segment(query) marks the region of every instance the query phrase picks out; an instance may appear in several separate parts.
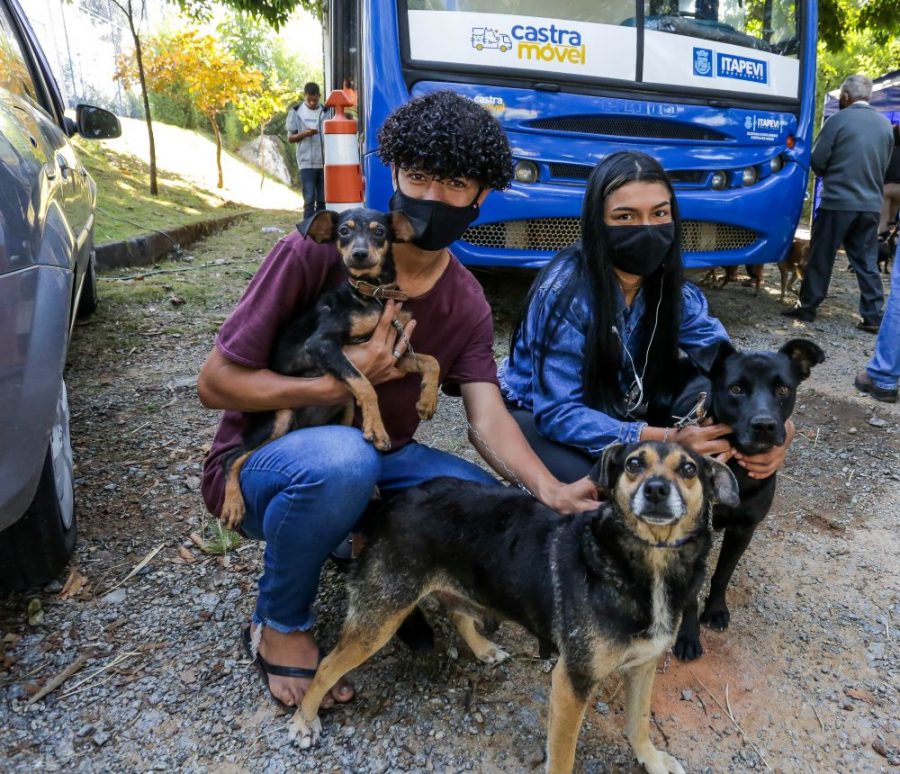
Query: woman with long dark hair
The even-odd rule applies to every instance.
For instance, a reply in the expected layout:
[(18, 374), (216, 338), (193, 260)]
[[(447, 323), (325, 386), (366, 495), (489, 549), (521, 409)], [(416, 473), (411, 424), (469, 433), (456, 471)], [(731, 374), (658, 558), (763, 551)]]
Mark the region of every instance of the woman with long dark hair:
[[(657, 160), (640, 152), (624, 151), (610, 155), (593, 170), (588, 182), (581, 219), (582, 240), (558, 254), (537, 276), (527, 297), (525, 311), (512, 336), (509, 356), (500, 367), (500, 380), (507, 403), (538, 455), (560, 480), (573, 481), (586, 475), (602, 450), (611, 443), (644, 440), (676, 440), (704, 454), (737, 455), (724, 438), (732, 429), (720, 424), (672, 428), (650, 426), (645, 420), (647, 403), (653, 396), (672, 395), (678, 355), (729, 337), (720, 322), (710, 315), (703, 292), (684, 280), (680, 244), (681, 222), (671, 183)], [(794, 432), (790, 427), (786, 446), (765, 454), (740, 460), (755, 477), (764, 478), (780, 466)]]

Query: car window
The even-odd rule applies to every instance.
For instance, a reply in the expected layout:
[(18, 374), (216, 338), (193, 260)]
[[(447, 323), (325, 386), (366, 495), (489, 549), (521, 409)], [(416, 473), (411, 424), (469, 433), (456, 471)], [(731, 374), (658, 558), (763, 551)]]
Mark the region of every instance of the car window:
[(14, 26), (6, 8), (0, 3), (0, 86), (17, 95), (27, 99), (35, 105), (40, 107), (39, 92), (31, 73), (19, 39)]

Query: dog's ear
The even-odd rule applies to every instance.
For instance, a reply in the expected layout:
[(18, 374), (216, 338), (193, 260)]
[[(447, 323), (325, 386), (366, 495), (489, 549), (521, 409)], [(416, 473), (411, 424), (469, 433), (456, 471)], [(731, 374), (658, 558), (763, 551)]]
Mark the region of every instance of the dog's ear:
[(801, 381), (809, 377), (812, 367), (825, 361), (825, 355), (822, 349), (812, 341), (801, 339), (791, 339), (780, 348), (779, 353), (786, 355), (797, 368)]
[(601, 458), (594, 466), (588, 476), (591, 481), (599, 488), (609, 492), (614, 481), (614, 470), (621, 465), (627, 448), (625, 444), (611, 444), (604, 449)]
[(297, 225), (298, 231), (305, 237), (312, 237), (317, 243), (322, 243), (334, 241), (336, 237), (336, 232), (335, 228), (338, 218), (338, 214), (330, 210), (321, 210), (303, 221)]
[(709, 376), (724, 359), (736, 351), (729, 341), (718, 341), (688, 353), (688, 358), (701, 374)]
[(736, 478), (728, 466), (710, 457), (703, 457), (706, 463), (714, 501), (733, 507), (737, 506), (740, 502), (739, 487)]
[(425, 223), (419, 219), (410, 216), (400, 211), (391, 211), (389, 216), (394, 242), (410, 242), (421, 235), (425, 229)]

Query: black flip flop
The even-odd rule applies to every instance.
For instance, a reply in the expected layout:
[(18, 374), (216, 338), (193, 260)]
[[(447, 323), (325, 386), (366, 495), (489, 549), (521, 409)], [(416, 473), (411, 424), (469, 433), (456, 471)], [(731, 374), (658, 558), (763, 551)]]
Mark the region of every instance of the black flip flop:
[[(283, 710), (289, 714), (296, 710), (296, 705), (287, 705), (271, 693), (269, 686), (269, 676), (271, 675), (311, 679), (315, 677), (316, 669), (275, 665), (267, 662), (258, 651), (254, 657), (251, 642), (251, 633), (249, 625), (242, 630), (241, 637), (242, 645), (249, 658), (254, 661), (260, 673), (261, 678), (272, 700)], [(323, 655), (320, 650), (319, 663)]]

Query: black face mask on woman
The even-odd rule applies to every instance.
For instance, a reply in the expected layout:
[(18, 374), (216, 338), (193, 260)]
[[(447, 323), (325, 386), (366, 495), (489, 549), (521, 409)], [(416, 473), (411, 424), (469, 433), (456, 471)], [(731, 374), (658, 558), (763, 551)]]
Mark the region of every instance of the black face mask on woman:
[(674, 240), (675, 232), (674, 222), (656, 225), (635, 225), (607, 227), (606, 231), (612, 255), (612, 260), (615, 267), (630, 274), (646, 277), (654, 273), (663, 263)]
[(400, 211), (423, 224), (423, 229), (420, 235), (412, 240), (413, 244), (426, 251), (437, 251), (445, 248), (461, 237), (466, 230), (479, 214), (478, 200), (482, 190), (481, 188), (470, 204), (463, 206), (454, 206), (441, 201), (417, 199), (406, 195), (397, 186), (388, 205), (392, 211)]

